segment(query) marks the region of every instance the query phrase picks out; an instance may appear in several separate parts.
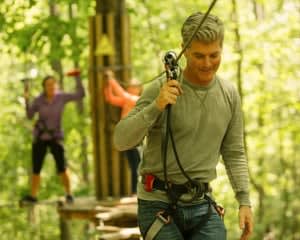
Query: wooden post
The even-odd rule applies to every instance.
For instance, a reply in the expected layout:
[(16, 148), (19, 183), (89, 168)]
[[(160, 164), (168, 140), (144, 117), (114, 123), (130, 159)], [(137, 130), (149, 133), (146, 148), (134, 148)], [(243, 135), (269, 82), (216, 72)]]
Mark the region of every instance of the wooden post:
[[(98, 95), (96, 109), (91, 110), (99, 111), (99, 122), (95, 123), (100, 127), (98, 128), (99, 132), (100, 140), (99, 145), (94, 147), (99, 151), (100, 158), (96, 161), (99, 161), (99, 169), (94, 169), (99, 173), (100, 177), (101, 192), (97, 197), (98, 199), (109, 196), (108, 181), (108, 161), (106, 151), (107, 140), (105, 132), (106, 126), (106, 120), (105, 113), (106, 115), (105, 107), (105, 103), (103, 93), (104, 84), (103, 77), (103, 72), (97, 69), (107, 63), (108, 58), (107, 55), (98, 55), (96, 63), (97, 88), (94, 89), (94, 94)], [(99, 44), (103, 36), (105, 20), (102, 15), (96, 15), (96, 23), (95, 27), (97, 43), (97, 48), (99, 48)]]
[(98, 169), (100, 168), (98, 159), (100, 159), (98, 148), (100, 140), (99, 131), (99, 112), (97, 102), (98, 96), (95, 92), (95, 89), (98, 89), (97, 77), (96, 72), (94, 68), (96, 65), (96, 58), (94, 53), (96, 48), (95, 24), (95, 18), (91, 17), (89, 20), (89, 44), (90, 46), (89, 61), (91, 68), (89, 72), (89, 90), (91, 98), (90, 102), (91, 104), (92, 131), (93, 143), (94, 148), (93, 149), (94, 166), (95, 172), (94, 177), (96, 193), (96, 196), (100, 196), (101, 189), (100, 184), (100, 175)]
[(104, 70), (109, 69), (113, 70), (118, 80), (124, 82), (128, 82), (130, 77), (130, 69), (127, 67), (130, 65), (129, 42), (129, 24), (128, 17), (125, 13), (125, 5), (124, 0), (96, 0), (96, 16), (90, 18), (89, 28), (90, 34), (90, 62), (89, 87), (91, 98), (92, 131), (93, 141), (94, 171), (95, 178), (96, 198), (99, 200), (109, 196), (118, 197), (130, 193), (129, 168), (127, 163), (120, 163), (120, 153), (114, 149), (112, 137), (115, 124), (120, 117), (120, 110), (107, 104), (105, 101), (103, 91), (105, 84), (103, 76)]
[[(125, 82), (129, 82), (131, 77), (130, 60), (130, 52), (127, 50), (130, 49), (130, 45), (129, 16), (124, 14), (119, 17), (121, 17), (120, 22), (121, 20), (121, 34), (120, 38), (122, 43), (121, 53), (121, 60), (122, 64), (124, 67), (122, 73), (122, 78), (123, 78)], [(129, 166), (128, 161), (124, 161), (124, 158), (123, 161), (123, 169), (125, 169), (128, 171), (124, 171), (122, 188), (123, 189), (122, 193), (125, 195), (129, 195), (131, 192), (131, 175), (128, 170)]]
[(60, 233), (60, 239), (63, 240), (70, 240), (72, 239), (69, 227), (68, 220), (61, 217), (59, 217)]

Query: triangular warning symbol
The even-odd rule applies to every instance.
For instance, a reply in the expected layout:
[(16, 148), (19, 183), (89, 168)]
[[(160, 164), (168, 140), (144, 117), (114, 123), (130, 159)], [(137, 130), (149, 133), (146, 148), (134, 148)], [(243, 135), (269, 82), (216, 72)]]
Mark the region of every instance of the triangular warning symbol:
[(96, 56), (105, 55), (114, 55), (115, 53), (114, 49), (107, 35), (104, 34), (100, 39), (98, 42), (95, 53)]

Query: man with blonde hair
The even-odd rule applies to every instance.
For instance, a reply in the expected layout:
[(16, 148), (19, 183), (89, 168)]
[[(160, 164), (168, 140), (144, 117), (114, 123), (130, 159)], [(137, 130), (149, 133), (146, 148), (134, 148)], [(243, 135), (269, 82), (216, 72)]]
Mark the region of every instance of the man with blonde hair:
[[(140, 181), (138, 185), (138, 221), (141, 232), (146, 240), (154, 239), (159, 240), (171, 239), (176, 240), (226, 240), (226, 229), (222, 220), (222, 212), (213, 199), (210, 182), (216, 178), (216, 167), (221, 154), (224, 161), (225, 167), (239, 205), (239, 220), (240, 228), (244, 230), (240, 239), (247, 240), (251, 234), (253, 226), (248, 187), (249, 182), (248, 165), (245, 155), (243, 136), (243, 121), (240, 98), (238, 92), (231, 82), (219, 78), (216, 74), (220, 64), (224, 35), (224, 27), (222, 21), (216, 16), (210, 14), (204, 22), (187, 48), (184, 52), (186, 63), (185, 68), (179, 73), (178, 80), (168, 80), (160, 78), (153, 82), (145, 90), (131, 113), (119, 122), (115, 130), (115, 145), (120, 150), (124, 150), (136, 145), (146, 137), (148, 138), (144, 147), (144, 155), (139, 167)], [(165, 128), (165, 110), (168, 105), (173, 106), (170, 115), (172, 136), (176, 144), (176, 152), (172, 143), (166, 146), (167, 158), (165, 163), (161, 153), (161, 145), (165, 146), (162, 135)], [(205, 15), (198, 12), (188, 17), (182, 27), (182, 38), (184, 46), (197, 28)], [(178, 163), (178, 157), (181, 164), (181, 168)]]

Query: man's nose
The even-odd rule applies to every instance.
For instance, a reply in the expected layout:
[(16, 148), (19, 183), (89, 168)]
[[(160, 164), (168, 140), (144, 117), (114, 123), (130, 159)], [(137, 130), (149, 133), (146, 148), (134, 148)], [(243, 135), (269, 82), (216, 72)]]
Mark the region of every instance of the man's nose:
[(211, 66), (211, 61), (209, 57), (205, 57), (204, 59), (204, 63), (203, 63), (205, 67), (207, 67)]

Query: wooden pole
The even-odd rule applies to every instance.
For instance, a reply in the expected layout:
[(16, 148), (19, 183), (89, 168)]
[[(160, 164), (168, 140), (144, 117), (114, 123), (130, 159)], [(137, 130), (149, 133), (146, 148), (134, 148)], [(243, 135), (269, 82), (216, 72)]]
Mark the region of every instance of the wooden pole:
[[(124, 67), (122, 70), (122, 75), (123, 81), (127, 83), (130, 81), (131, 75), (131, 69), (129, 68), (130, 64), (130, 52), (127, 50), (130, 49), (130, 40), (129, 23), (129, 19), (128, 15), (124, 14), (120, 15), (121, 19), (120, 18), (121, 25), (121, 46), (122, 44), (121, 53), (121, 63)], [(128, 161), (123, 161), (123, 169), (127, 169), (127, 171), (124, 171), (123, 179), (122, 180), (123, 184), (122, 189), (123, 187), (123, 194), (128, 195), (131, 193), (131, 174), (129, 174), (130, 171)]]
[(112, 136), (115, 124), (120, 118), (120, 109), (113, 107), (105, 102), (103, 91), (105, 84), (103, 76), (104, 70), (109, 69), (113, 70), (118, 80), (122, 82), (128, 82), (130, 77), (130, 69), (126, 66), (130, 65), (129, 32), (129, 25), (128, 16), (124, 17), (125, 9), (125, 5), (124, 0), (96, 0), (96, 16), (90, 19), (90, 74), (89, 74), (91, 102), (93, 140), (94, 171), (95, 177), (96, 198), (99, 200), (109, 196), (118, 197), (124, 194), (130, 194), (130, 179), (129, 168), (126, 161), (120, 162), (120, 153), (114, 149)]
[(90, 65), (89, 78), (89, 91), (91, 98), (90, 102), (91, 106), (92, 129), (93, 144), (93, 148), (94, 170), (95, 168), (94, 174), (94, 178), (96, 193), (96, 197), (101, 195), (100, 179), (99, 168), (100, 170), (99, 161), (100, 158), (98, 148), (100, 142), (99, 129), (99, 112), (97, 103), (98, 95), (94, 93), (97, 88), (97, 75), (94, 69), (96, 65), (96, 58), (95, 53), (96, 45), (95, 22), (95, 17), (90, 17), (89, 22), (89, 43), (90, 47), (89, 60)]
[[(107, 128), (106, 136), (108, 140), (109, 144), (107, 147), (108, 155), (110, 156), (110, 160), (109, 158), (111, 164), (109, 164), (110, 168), (109, 176), (111, 180), (110, 183), (112, 194), (114, 196), (120, 196), (120, 181), (121, 183), (120, 174), (120, 161), (119, 152), (116, 151), (113, 147), (113, 140), (112, 136), (114, 127), (113, 119), (110, 115), (114, 115), (118, 114), (119, 116), (120, 111), (114, 111), (115, 109), (110, 106), (109, 107), (106, 103), (106, 109), (107, 109), (109, 113), (107, 116), (106, 120), (108, 125)], [(107, 15), (107, 29), (108, 35), (115, 50), (117, 43), (115, 33), (116, 18), (116, 14), (113, 12), (109, 12)], [(116, 65), (116, 59), (119, 55), (116, 53), (114, 54), (109, 56), (109, 65), (112, 66)]]
[[(106, 128), (106, 118), (105, 103), (103, 93), (104, 85), (103, 76), (103, 72), (97, 70), (97, 88), (94, 89), (94, 94), (98, 95), (96, 109), (92, 109), (98, 111), (99, 111), (99, 122), (96, 123), (99, 125), (99, 133), (100, 141), (98, 146), (96, 146), (99, 153), (100, 158), (98, 159), (99, 163), (99, 169), (95, 169), (100, 173), (100, 178), (101, 192), (99, 196), (97, 196), (98, 199), (109, 196), (108, 181), (108, 161), (106, 151), (106, 147), (107, 141), (105, 132)], [(106, 22), (103, 15), (96, 15), (96, 36), (98, 47), (102, 37), (103, 37), (103, 32), (107, 29), (104, 29), (104, 25)], [(107, 64), (107, 56), (97, 55), (96, 68), (97, 69)]]
[(65, 219), (61, 217), (59, 217), (60, 233), (60, 239), (63, 240), (70, 240), (72, 239), (70, 229), (69, 230), (68, 220)]

